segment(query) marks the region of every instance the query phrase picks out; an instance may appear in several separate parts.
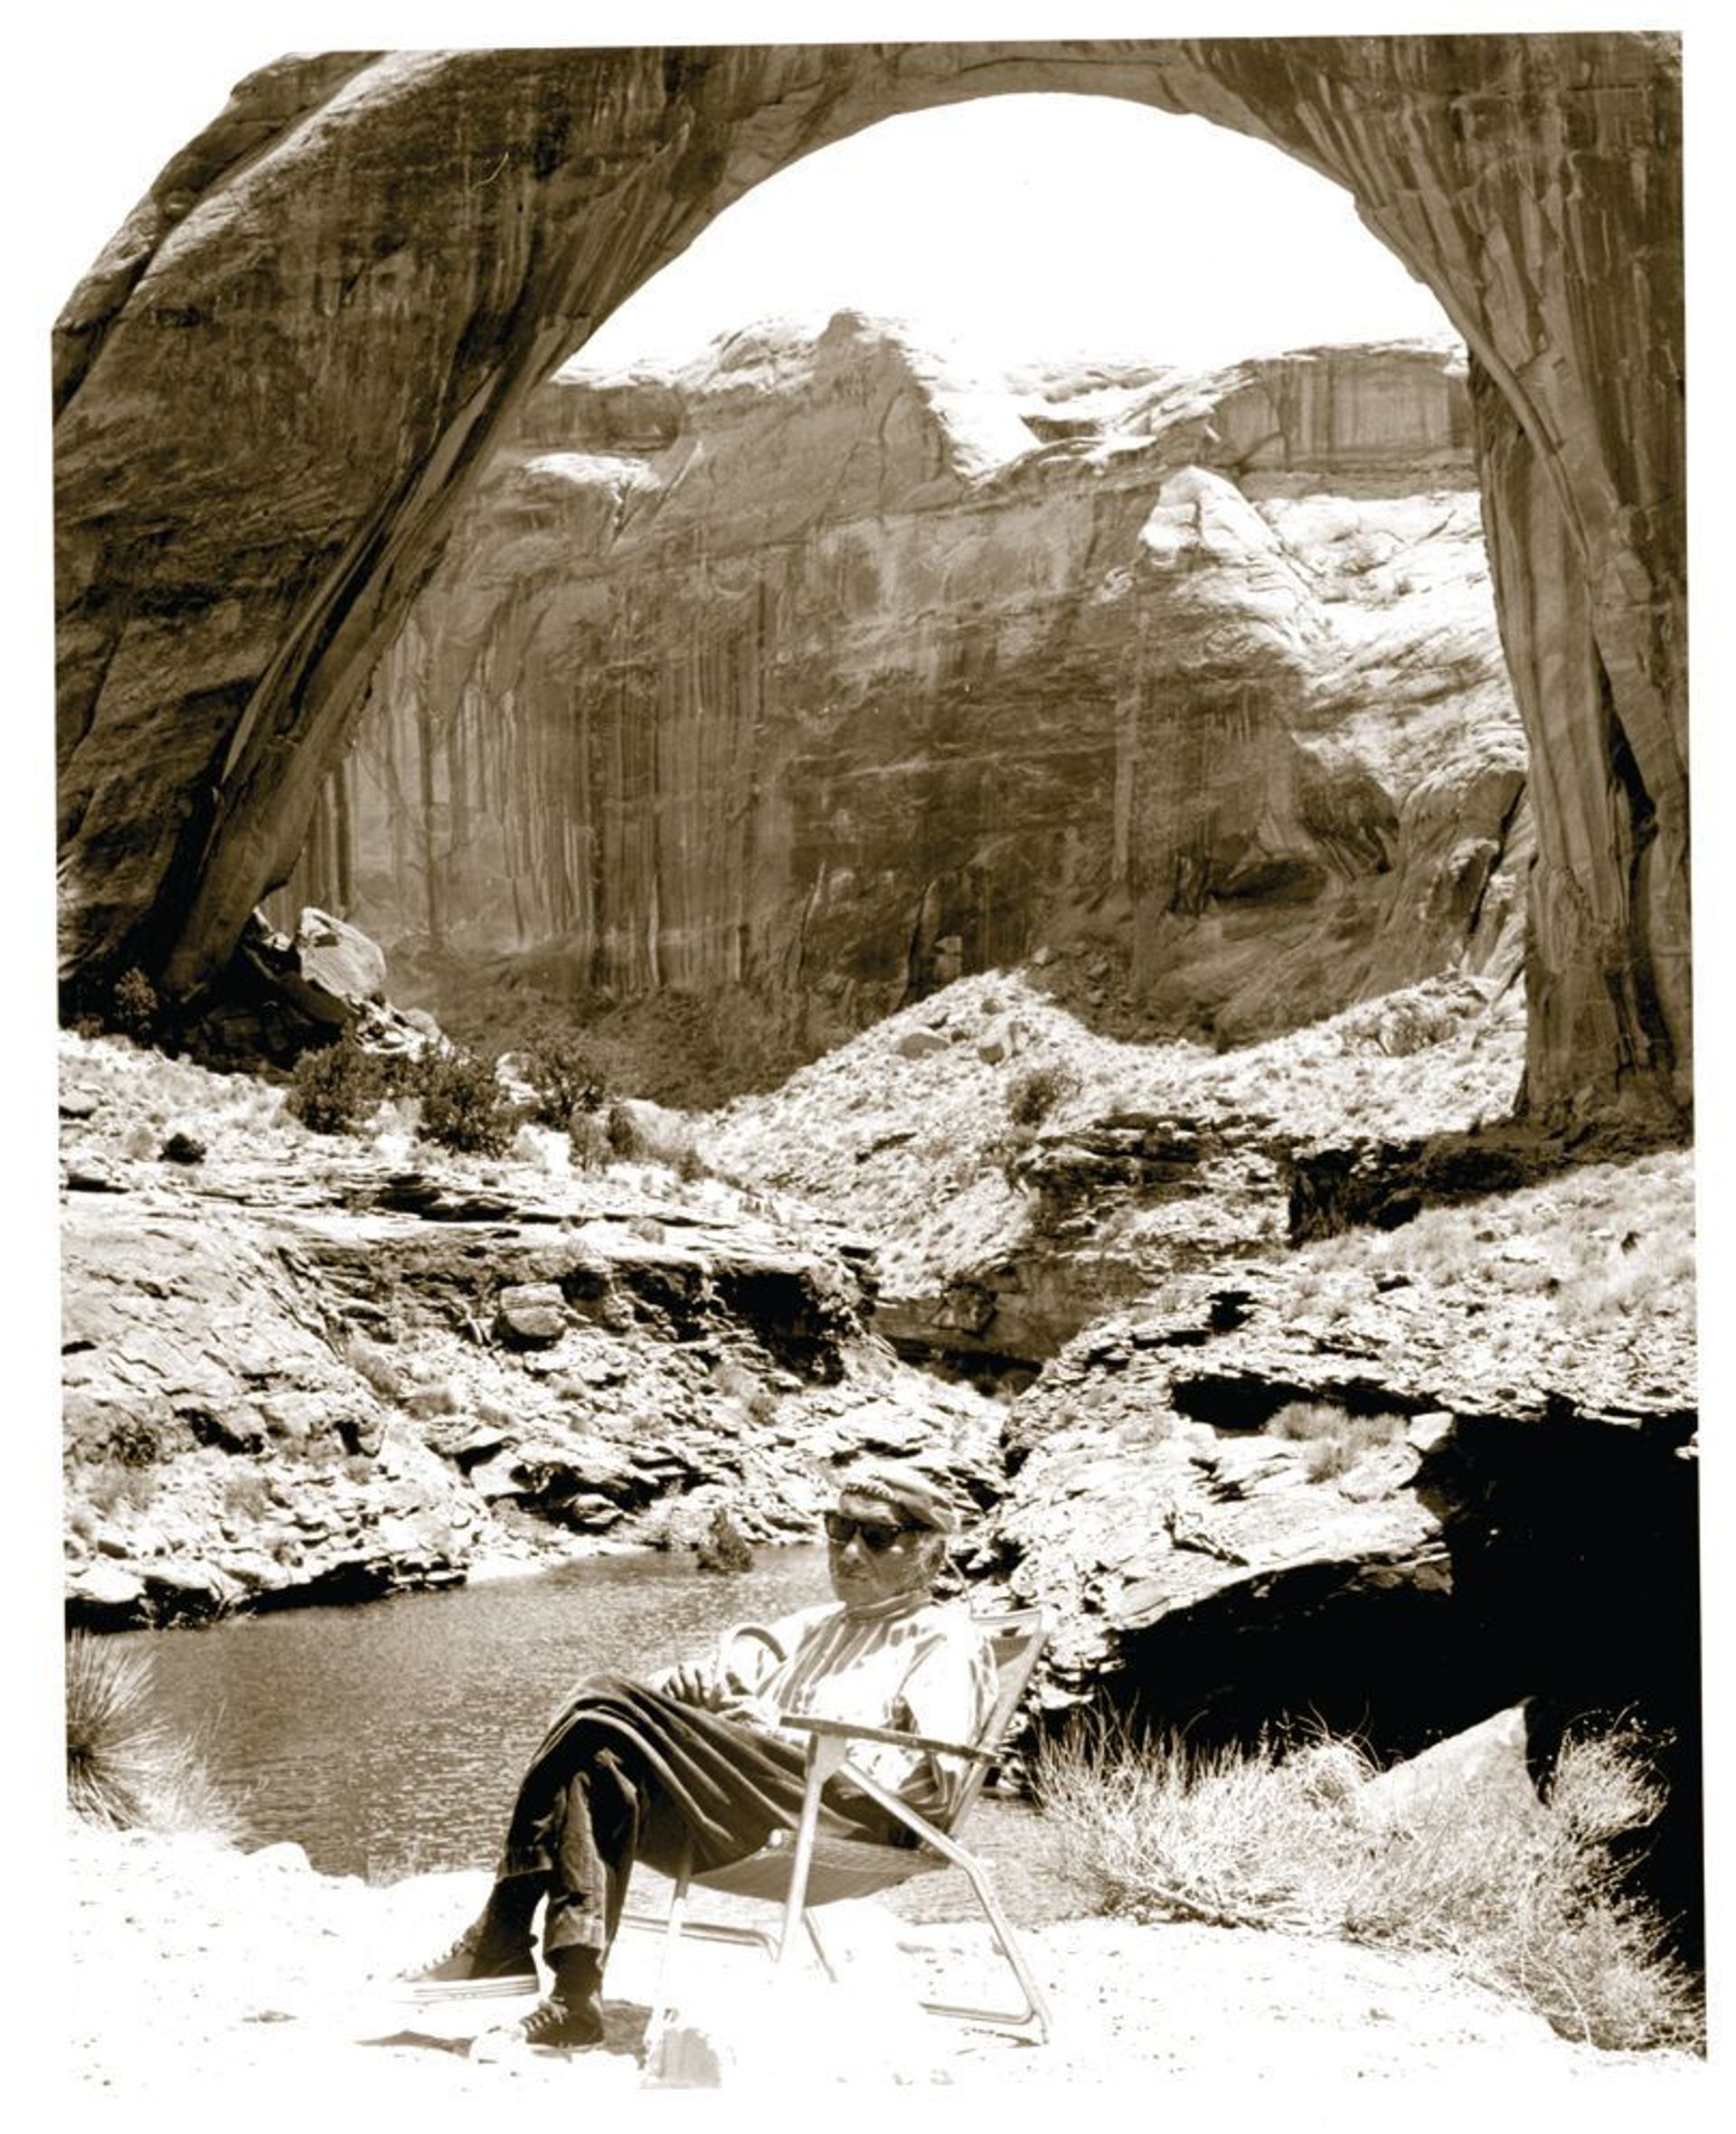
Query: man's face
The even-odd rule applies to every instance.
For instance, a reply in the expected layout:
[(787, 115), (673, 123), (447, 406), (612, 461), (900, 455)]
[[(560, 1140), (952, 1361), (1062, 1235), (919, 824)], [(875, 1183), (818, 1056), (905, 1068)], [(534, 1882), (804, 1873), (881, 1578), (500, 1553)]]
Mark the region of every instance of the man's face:
[(878, 1500), (846, 1492), (840, 1497), (836, 1517), (847, 1525), (843, 1539), (828, 1534), (829, 1572), (835, 1595), (846, 1607), (861, 1607), (888, 1601), (902, 1595), (927, 1591), (933, 1582), (941, 1550), (941, 1537), (931, 1529), (902, 1525), (900, 1513)]

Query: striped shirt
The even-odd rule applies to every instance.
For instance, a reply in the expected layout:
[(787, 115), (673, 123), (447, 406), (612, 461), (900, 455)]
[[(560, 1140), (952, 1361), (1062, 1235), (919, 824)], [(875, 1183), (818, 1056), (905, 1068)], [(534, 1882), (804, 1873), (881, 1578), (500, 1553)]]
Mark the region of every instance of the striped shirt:
[[(780, 1662), (760, 1640), (733, 1630), (721, 1641), (712, 1666), (715, 1676), (734, 1693), (751, 1698), (766, 1723), (797, 1740), (808, 1738), (775, 1726), (778, 1714), (801, 1714), (917, 1733), (944, 1741), (975, 1743), (993, 1706), (998, 1678), (988, 1642), (964, 1606), (934, 1603), (924, 1597), (854, 1611), (835, 1603), (803, 1610), (766, 1627), (785, 1656)], [(968, 1768), (964, 1761), (879, 1743), (852, 1746), (851, 1761), (926, 1813), (945, 1808)]]

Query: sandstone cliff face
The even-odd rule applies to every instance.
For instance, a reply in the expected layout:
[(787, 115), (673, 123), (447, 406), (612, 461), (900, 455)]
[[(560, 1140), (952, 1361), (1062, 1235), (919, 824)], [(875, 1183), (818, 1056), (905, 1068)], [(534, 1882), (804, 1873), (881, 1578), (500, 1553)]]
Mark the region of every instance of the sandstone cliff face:
[(329, 786), (289, 901), (340, 903), (392, 949), (401, 991), (416, 949), (533, 957), (584, 996), (746, 984), (805, 1027), (855, 1027), (953, 977), (1087, 939), (1109, 952), (1130, 1015), (1245, 1040), (1452, 966), (1481, 970), (1516, 960), (1527, 836), (1522, 737), (1503, 670), (1477, 520), (1462, 360), (1444, 346), (1318, 351), (1192, 379), (1161, 372), (984, 382), (958, 377), (893, 327), (843, 314), (813, 343), (760, 327), (675, 378), (556, 378), (533, 399), (381, 670), (352, 752)]
[(1677, 1109), (1690, 1099), (1679, 48), (1667, 37), (1599, 34), (454, 52), (287, 61), (244, 83), (230, 110), (169, 168), (66, 310), (56, 437), (63, 970), (70, 985), (97, 985), (137, 959), (183, 997), (217, 981), (253, 907), (300, 852), (321, 783), (468, 489), (535, 383), (708, 221), (770, 172), (882, 117), (980, 94), (1062, 88), (1194, 112), (1269, 141), (1349, 187), (1367, 224), (1433, 288), (1472, 354), (1485, 485), (1513, 561), (1503, 568), (1504, 634), (1517, 674), (1569, 654), (1582, 687), (1520, 692), (1542, 777), (1532, 982), (1547, 1006), (1532, 1028), (1530, 1099), (1539, 1110)]

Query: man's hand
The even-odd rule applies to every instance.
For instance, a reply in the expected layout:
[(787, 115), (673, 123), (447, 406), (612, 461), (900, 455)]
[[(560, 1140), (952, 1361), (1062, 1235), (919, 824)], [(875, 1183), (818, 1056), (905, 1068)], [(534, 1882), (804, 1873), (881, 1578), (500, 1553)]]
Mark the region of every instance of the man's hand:
[(665, 1671), (659, 1685), (664, 1693), (679, 1703), (705, 1709), (717, 1709), (722, 1694), (707, 1667), (698, 1662), (685, 1662)]
[(779, 1716), (778, 1707), (765, 1697), (747, 1693), (724, 1691), (715, 1698), (711, 1707), (723, 1716), (769, 1732), (778, 1731)]

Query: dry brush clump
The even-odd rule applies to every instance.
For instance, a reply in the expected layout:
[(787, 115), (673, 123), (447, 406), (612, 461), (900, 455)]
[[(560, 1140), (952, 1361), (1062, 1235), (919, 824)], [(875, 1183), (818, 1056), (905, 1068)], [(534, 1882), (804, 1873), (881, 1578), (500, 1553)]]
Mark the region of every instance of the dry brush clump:
[(1352, 1743), (1324, 1737), (1288, 1755), (1271, 1746), (1191, 1751), (1174, 1738), (1141, 1743), (1115, 1722), (1080, 1723), (1041, 1751), (1033, 1773), (1038, 1802), (1061, 1840), (1063, 1858), (1090, 1903), (1102, 1912), (1274, 1929), (1442, 1955), (1478, 1983), (1521, 1995), (1561, 2035), (1607, 2049), (1703, 2048), (1703, 2009), (1697, 1978), (1668, 1952), (1661, 1920), (1630, 1888), (1611, 1841), (1655, 1822), (1664, 1799), (1639, 1739), (1621, 1730), (1567, 1742), (1546, 1799), (1524, 1798), (1489, 1776), (1430, 1789), (1386, 1811), (1366, 1788), (1373, 1768)]
[(1356, 1415), (1333, 1402), (1293, 1402), (1278, 1410), (1267, 1426), (1268, 1434), (1306, 1445), (1305, 1466), (1309, 1480), (1323, 1481), (1349, 1471), (1368, 1452), (1393, 1442), (1405, 1431), (1406, 1417), (1389, 1412)]
[(229, 1838), (239, 1834), (241, 1818), (209, 1774), (199, 1742), (169, 1728), (155, 1709), (149, 1655), (85, 1631), (73, 1631), (68, 1638), (65, 1659), (65, 1728), (69, 1806), (83, 1819), (110, 1828), (203, 1833)]
[(1695, 1281), (1694, 1178), (1692, 1151), (1672, 1148), (1627, 1161), (1587, 1164), (1527, 1187), (1457, 1205), (1428, 1209), (1392, 1232), (1356, 1229), (1303, 1246), (1287, 1264), (1293, 1305), (1354, 1278), (1479, 1302), (1503, 1314), (1501, 1327), (1485, 1337), (1495, 1347), (1510, 1332), (1570, 1344), (1599, 1327), (1656, 1329), (1660, 1320), (1693, 1320)]

